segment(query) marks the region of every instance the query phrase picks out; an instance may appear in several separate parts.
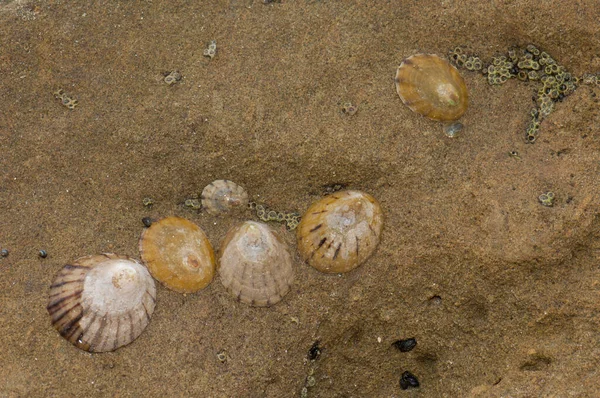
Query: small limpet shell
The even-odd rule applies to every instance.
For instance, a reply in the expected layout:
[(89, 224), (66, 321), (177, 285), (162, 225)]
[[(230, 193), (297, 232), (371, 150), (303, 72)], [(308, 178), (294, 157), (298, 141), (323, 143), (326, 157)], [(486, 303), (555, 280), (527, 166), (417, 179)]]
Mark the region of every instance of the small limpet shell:
[(47, 309), (52, 319), (53, 325), (63, 337), (80, 349), (92, 352), (101, 352), (112, 351), (133, 341), (140, 335), (147, 325), (154, 310), (156, 294), (154, 281), (144, 266), (136, 260), (130, 257), (107, 253), (79, 258), (74, 263), (66, 265), (60, 270), (50, 288)]
[(210, 215), (220, 215), (235, 210), (244, 210), (248, 205), (248, 195), (244, 188), (237, 184), (229, 180), (215, 180), (204, 188), (201, 195), (201, 200), (202, 206)]
[(347, 190), (335, 193), (325, 197), (311, 205), (302, 218), (297, 230), (298, 250), (302, 258), (317, 270), (327, 273), (340, 273), (347, 272), (357, 267), (372, 255), (379, 242), (383, 226), (383, 214), (379, 203), (371, 195), (359, 191)]
[(293, 261), (288, 247), (279, 235), (269, 226), (261, 222), (247, 221), (229, 230), (220, 248), (219, 263), (219, 272), (221, 280), (226, 290), (240, 301), (255, 306), (270, 306), (276, 304), (288, 293), (293, 282), (294, 276), (292, 265)]
[(395, 80), (397, 93), (405, 104), (412, 110), (431, 119), (441, 121), (453, 121), (461, 117), (468, 108), (468, 91), (463, 78), (455, 67), (445, 60), (435, 55), (429, 54), (417, 54), (405, 59), (398, 68)]
[(139, 243), (139, 248), (142, 260), (154, 278), (170, 289), (182, 293), (193, 293), (207, 286), (213, 279), (216, 267), (213, 249), (206, 235), (199, 226), (188, 220), (178, 217), (167, 217), (155, 222), (143, 231)]

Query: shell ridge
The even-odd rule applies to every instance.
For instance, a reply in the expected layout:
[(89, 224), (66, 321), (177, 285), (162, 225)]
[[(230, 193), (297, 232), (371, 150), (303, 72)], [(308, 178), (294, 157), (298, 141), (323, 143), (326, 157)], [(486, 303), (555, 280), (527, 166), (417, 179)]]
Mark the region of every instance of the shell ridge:
[[(128, 325), (120, 321), (129, 318), (141, 306), (147, 291), (151, 292), (154, 282), (141, 263), (129, 257), (108, 253), (78, 258), (74, 264), (66, 264), (57, 275), (50, 288), (47, 310), (51, 317), (53, 325), (60, 335), (78, 348), (89, 351), (102, 351), (113, 350), (132, 341), (128, 339)], [(103, 309), (114, 312), (108, 314)]]

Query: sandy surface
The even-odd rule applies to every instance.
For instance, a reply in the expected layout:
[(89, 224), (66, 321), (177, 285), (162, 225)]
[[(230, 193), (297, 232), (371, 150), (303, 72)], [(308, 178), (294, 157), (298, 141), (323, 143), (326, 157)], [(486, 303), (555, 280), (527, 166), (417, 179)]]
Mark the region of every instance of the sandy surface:
[[(513, 45), (538, 44), (577, 75), (600, 70), (600, 4), (595, 0), (557, 2), (525, 0), (477, 1), (284, 1), (266, 5), (259, 0), (140, 2), (0, 1), (0, 245), (11, 253), (0, 261), (0, 397), (107, 396), (298, 397), (311, 371), (317, 383), (308, 390), (308, 397), (596, 397), (600, 395), (600, 232), (599, 207), (600, 135), (599, 88), (584, 86), (565, 99), (542, 125), (539, 141), (527, 146), (523, 139), (534, 86), (512, 80), (502, 86), (490, 86), (479, 74), (463, 73), (472, 96), (463, 134), (453, 140), (444, 136), (440, 124), (423, 118), (401, 105), (392, 78), (401, 59), (419, 52), (446, 54), (451, 47), (463, 43), (487, 59)], [(144, 216), (181, 215), (203, 226), (215, 247), (236, 219), (215, 217), (186, 208), (182, 203), (215, 178), (229, 178), (245, 186), (252, 197), (278, 209), (302, 211), (323, 194), (323, 185), (340, 183), (369, 192), (381, 201), (386, 217), (383, 239), (373, 258), (346, 275), (323, 275), (297, 260), (295, 285), (282, 302), (268, 309), (252, 308), (231, 300), (218, 279), (198, 294), (181, 295), (158, 286), (157, 308), (148, 328), (133, 344), (111, 353), (93, 355), (74, 348), (53, 329), (46, 311), (47, 289), (59, 268), (78, 257), (107, 251), (139, 257), (137, 246)], [(406, 369), (418, 376), (421, 388), (401, 391), (397, 380)], [(69, 110), (52, 96), (59, 87), (79, 101), (77, 109)], [(415, 337), (419, 345), (407, 354), (389, 346), (395, 339)], [(549, 190), (558, 196), (554, 207), (541, 206), (536, 197)], [(164, 73), (178, 69), (184, 78), (172, 87), (163, 83)], [(323, 353), (315, 362), (306, 362), (307, 352), (318, 338)], [(202, 54), (210, 40), (217, 40), (218, 55), (212, 60)], [(352, 117), (340, 112), (347, 100), (360, 108)], [(142, 206), (145, 196), (155, 199), (152, 208)], [(228, 353), (225, 364), (216, 358), (221, 349)], [(36, 255), (41, 248), (50, 253), (45, 260)], [(293, 246), (294, 234), (284, 231)], [(517, 150), (521, 158), (507, 156)]]

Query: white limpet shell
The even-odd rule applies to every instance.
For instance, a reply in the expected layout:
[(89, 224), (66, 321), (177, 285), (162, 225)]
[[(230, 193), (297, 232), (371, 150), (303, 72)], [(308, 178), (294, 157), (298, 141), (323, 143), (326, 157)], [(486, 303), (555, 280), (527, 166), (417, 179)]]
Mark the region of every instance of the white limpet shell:
[(229, 230), (221, 246), (219, 256), (219, 272), (221, 281), (228, 292), (240, 301), (253, 306), (270, 306), (279, 302), (289, 291), (294, 279), (293, 262), (288, 246), (272, 228), (261, 222), (247, 221)]
[(327, 273), (343, 273), (355, 269), (373, 254), (379, 242), (383, 226), (383, 215), (381, 207), (374, 197), (361, 191), (346, 190), (335, 193), (325, 197), (311, 205), (302, 218), (297, 230), (298, 250), (302, 258), (317, 270)]
[(232, 181), (223, 179), (213, 181), (203, 189), (201, 196), (202, 207), (211, 215), (220, 215), (235, 210), (243, 210), (247, 208), (248, 204), (248, 195), (244, 188)]
[(155, 283), (146, 268), (138, 261), (130, 257), (109, 253), (79, 258), (72, 263), (64, 266), (58, 273), (50, 288), (47, 309), (52, 319), (52, 324), (63, 337), (80, 349), (92, 352), (105, 352), (115, 350), (134, 341), (147, 326), (154, 310), (156, 298)]

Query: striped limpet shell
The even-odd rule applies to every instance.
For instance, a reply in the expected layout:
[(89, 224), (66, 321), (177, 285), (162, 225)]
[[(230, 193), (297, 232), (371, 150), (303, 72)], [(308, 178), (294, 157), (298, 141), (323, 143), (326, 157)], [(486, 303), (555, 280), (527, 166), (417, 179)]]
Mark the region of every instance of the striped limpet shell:
[(213, 249), (204, 231), (196, 224), (186, 219), (178, 217), (167, 217), (152, 223), (150, 227), (144, 230), (139, 241), (139, 249), (142, 260), (154, 278), (170, 289), (182, 293), (193, 293), (207, 286), (213, 279), (216, 267)]
[(375, 198), (368, 194), (360, 191), (347, 190), (334, 193), (325, 197), (311, 205), (302, 218), (297, 230), (298, 250), (302, 258), (317, 270), (327, 273), (344, 273), (356, 268), (372, 255), (378, 245), (383, 226), (383, 215), (381, 207)]
[(455, 67), (445, 60), (433, 54), (417, 54), (405, 59), (398, 68), (395, 79), (396, 90), (402, 101), (412, 110), (431, 119), (439, 121), (454, 121), (461, 117), (468, 108), (468, 91), (463, 78)]
[(215, 180), (204, 188), (201, 195), (201, 203), (203, 208), (211, 215), (219, 215), (236, 210), (243, 210), (247, 208), (248, 204), (248, 195), (244, 188), (232, 181), (228, 180)]
[(147, 326), (154, 310), (156, 296), (155, 283), (145, 267), (138, 261), (129, 257), (108, 253), (79, 258), (72, 263), (64, 266), (58, 273), (50, 289), (47, 309), (52, 319), (52, 324), (63, 337), (80, 349), (92, 352), (103, 352), (115, 350), (134, 341)]
[(288, 246), (272, 228), (261, 222), (247, 221), (229, 230), (220, 248), (219, 263), (219, 272), (221, 281), (228, 292), (241, 302), (255, 306), (270, 306), (279, 302), (289, 291), (294, 279), (293, 262)]

